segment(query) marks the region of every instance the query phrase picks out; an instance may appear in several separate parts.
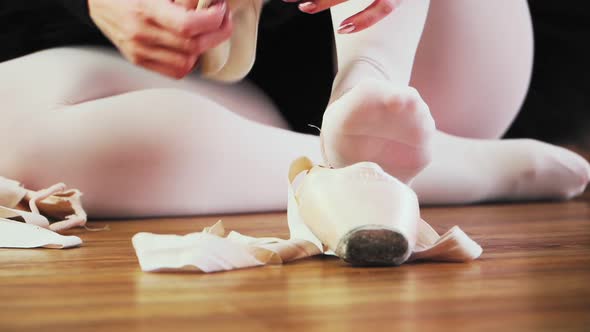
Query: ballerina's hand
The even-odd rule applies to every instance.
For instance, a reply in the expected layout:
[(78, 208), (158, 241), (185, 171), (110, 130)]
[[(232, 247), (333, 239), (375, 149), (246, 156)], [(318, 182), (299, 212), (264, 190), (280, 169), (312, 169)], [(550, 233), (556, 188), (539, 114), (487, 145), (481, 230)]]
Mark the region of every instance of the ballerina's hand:
[(131, 1), (109, 0), (89, 0), (88, 5), (91, 18), (99, 28), (113, 43), (127, 60), (137, 65), (173, 78), (182, 78), (191, 72), (198, 60), (199, 56), (207, 50), (216, 46), (231, 36), (232, 26), (229, 12), (223, 2), (201, 11), (187, 10), (166, 0), (135, 0)]
[[(362, 31), (378, 22), (387, 16), (397, 8), (398, 8), (403, 0), (374, 0), (367, 8), (343, 21), (338, 29), (338, 33), (344, 34)], [(353, 0), (282, 0), (286, 2), (301, 2), (298, 6), (301, 11), (310, 14), (314, 14), (330, 8), (347, 1), (355, 1)]]

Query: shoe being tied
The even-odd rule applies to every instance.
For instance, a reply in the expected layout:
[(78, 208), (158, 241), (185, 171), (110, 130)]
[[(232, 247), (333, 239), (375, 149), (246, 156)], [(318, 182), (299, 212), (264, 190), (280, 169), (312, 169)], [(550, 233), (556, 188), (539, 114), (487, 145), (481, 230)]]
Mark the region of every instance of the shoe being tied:
[[(201, 56), (200, 63), (200, 70), (203, 76), (212, 80), (227, 82), (234, 82), (240, 80), (246, 76), (251, 69), (255, 59), (258, 29), (259, 21), (263, 0), (227, 0), (227, 4), (231, 13), (234, 27), (232, 35), (229, 39), (216, 47), (207, 51)], [(216, 0), (200, 0), (196, 10), (198, 10), (206, 8), (214, 4)]]

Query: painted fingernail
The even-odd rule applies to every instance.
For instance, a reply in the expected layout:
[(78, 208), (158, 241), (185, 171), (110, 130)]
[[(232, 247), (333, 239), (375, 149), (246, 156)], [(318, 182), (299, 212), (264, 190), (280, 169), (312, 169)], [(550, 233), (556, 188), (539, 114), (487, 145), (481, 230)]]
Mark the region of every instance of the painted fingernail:
[(347, 34), (353, 32), (355, 29), (356, 28), (353, 23), (349, 23), (342, 25), (337, 29), (338, 33), (343, 34)]
[(299, 3), (298, 8), (301, 10), (305, 12), (310, 12), (316, 9), (317, 7), (317, 5), (315, 3), (311, 2), (305, 2), (300, 4)]

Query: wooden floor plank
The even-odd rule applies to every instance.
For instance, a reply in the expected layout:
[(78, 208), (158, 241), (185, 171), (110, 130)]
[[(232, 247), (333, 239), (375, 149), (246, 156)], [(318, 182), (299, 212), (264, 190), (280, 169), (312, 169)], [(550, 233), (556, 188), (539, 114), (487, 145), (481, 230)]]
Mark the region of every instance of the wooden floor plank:
[(590, 321), (590, 192), (569, 202), (548, 202), (517, 204), (492, 204), (477, 206), (423, 208), (423, 216), (440, 232), (458, 224), (485, 248), (482, 258), (469, 264), (435, 263), (414, 263), (395, 268), (353, 268), (332, 257), (317, 257), (288, 264), (213, 274), (183, 273), (150, 274), (141, 272), (130, 242), (132, 235), (140, 231), (181, 234), (199, 230), (221, 218), (227, 227), (254, 236), (288, 236), (285, 213), (95, 222), (93, 226), (109, 225), (110, 231), (100, 232), (75, 231), (85, 242), (83, 247), (69, 250), (16, 250), (0, 249), (0, 331), (96, 331), (176, 331), (180, 330), (301, 331), (403, 331), (407, 330), (536, 331), (587, 331)]

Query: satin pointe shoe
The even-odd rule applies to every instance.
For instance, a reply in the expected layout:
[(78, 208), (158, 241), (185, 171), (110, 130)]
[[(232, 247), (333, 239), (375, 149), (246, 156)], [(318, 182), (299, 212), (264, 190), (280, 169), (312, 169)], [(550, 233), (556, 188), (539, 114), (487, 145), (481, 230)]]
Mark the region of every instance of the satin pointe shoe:
[[(292, 164), (289, 176), (291, 182), (303, 171), (308, 171), (292, 194), (296, 207), (288, 206), (291, 210), (295, 209), (300, 219), (319, 240), (329, 250), (345, 261), (355, 265), (400, 265), (409, 258), (416, 243), (418, 222), (420, 218), (418, 201), (414, 192), (405, 184), (384, 172), (377, 164), (370, 162), (361, 162), (344, 168), (336, 169), (313, 165), (308, 158), (301, 158)], [(291, 227), (293, 237), (309, 238), (304, 234), (294, 234), (298, 227)], [(290, 214), (289, 219), (290, 225), (294, 217)]]
[(407, 261), (420, 260), (466, 262), (474, 260), (482, 254), (482, 248), (456, 225), (441, 236), (425, 221), (420, 217), (419, 206), (416, 194), (409, 186), (388, 174), (375, 163), (369, 162), (361, 162), (345, 167), (337, 169), (314, 165), (308, 158), (302, 157), (292, 163), (289, 173), (289, 192), (288, 221), (292, 239), (304, 240), (312, 243), (328, 254), (333, 254), (354, 265), (365, 266), (397, 266)]
[[(255, 60), (259, 20), (262, 8), (263, 0), (227, 0), (227, 4), (232, 16), (234, 26), (232, 36), (226, 41), (214, 48), (207, 51), (201, 56), (200, 62), (200, 70), (202, 75), (208, 79), (225, 82), (234, 82), (243, 79), (251, 69)], [(214, 0), (201, 0), (197, 6), (197, 10), (206, 8), (217, 2)]]

